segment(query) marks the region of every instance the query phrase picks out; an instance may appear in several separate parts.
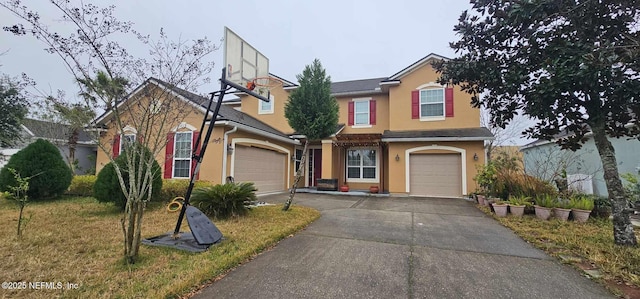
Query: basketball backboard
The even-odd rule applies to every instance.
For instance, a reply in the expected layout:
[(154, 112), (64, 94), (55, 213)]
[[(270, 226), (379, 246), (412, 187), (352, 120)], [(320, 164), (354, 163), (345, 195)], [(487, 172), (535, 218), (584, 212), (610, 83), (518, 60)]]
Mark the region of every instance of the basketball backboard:
[(239, 85), (245, 87), (249, 81), (259, 77), (269, 77), (269, 64), (268, 60), (265, 56), (227, 27), (225, 27), (224, 44), (224, 65), (226, 68), (226, 79)]

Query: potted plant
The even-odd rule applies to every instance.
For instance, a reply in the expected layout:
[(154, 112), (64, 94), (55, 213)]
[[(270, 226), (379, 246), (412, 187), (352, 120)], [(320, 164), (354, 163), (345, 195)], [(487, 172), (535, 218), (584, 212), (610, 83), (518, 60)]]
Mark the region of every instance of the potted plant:
[(509, 208), (508, 202), (500, 200), (498, 200), (492, 204), (496, 216), (501, 217), (506, 217), (508, 210), (508, 206)]
[(514, 216), (521, 217), (524, 213), (525, 207), (531, 205), (531, 198), (526, 196), (513, 196), (509, 198), (509, 208), (511, 212)]
[(555, 204), (553, 211), (555, 218), (559, 219), (562, 221), (567, 221), (571, 212), (572, 205), (570, 201), (566, 199), (559, 199)]
[(375, 185), (371, 185), (373, 186), (370, 186), (370, 193), (378, 193), (379, 191), (379, 186)]
[(588, 219), (590, 214), (594, 207), (594, 201), (585, 195), (579, 194), (571, 198), (572, 211), (574, 216), (574, 221), (585, 223)]
[(535, 202), (535, 213), (537, 218), (544, 220), (548, 220), (551, 215), (551, 210), (555, 204), (555, 200), (554, 195), (546, 194), (536, 197)]
[(485, 199), (486, 199), (485, 195), (479, 194), (477, 196), (478, 204), (481, 205), (485, 205)]

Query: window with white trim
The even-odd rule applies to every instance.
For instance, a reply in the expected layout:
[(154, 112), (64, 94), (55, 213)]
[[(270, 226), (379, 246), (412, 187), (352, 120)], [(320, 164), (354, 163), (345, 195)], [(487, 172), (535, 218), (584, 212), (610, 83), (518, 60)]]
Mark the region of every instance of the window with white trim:
[(173, 176), (175, 178), (189, 178), (191, 173), (192, 141), (192, 132), (177, 132), (174, 139)]
[(121, 153), (129, 147), (135, 143), (136, 139), (136, 134), (122, 134), (122, 136), (120, 144), (120, 153)]
[(370, 123), (370, 100), (368, 99), (366, 100), (354, 100), (354, 124), (355, 126), (362, 125), (369, 125)]
[(426, 89), (420, 90), (420, 118), (445, 118), (445, 94), (443, 88), (436, 88), (434, 89)]
[(372, 148), (361, 148), (357, 149), (351, 149), (347, 150), (347, 180), (353, 182), (377, 182), (378, 178), (378, 159), (377, 150)]
[(273, 95), (269, 95), (269, 102), (264, 102), (266, 101), (259, 100), (259, 109), (258, 113), (261, 114), (273, 114), (274, 112), (274, 102), (275, 98)]

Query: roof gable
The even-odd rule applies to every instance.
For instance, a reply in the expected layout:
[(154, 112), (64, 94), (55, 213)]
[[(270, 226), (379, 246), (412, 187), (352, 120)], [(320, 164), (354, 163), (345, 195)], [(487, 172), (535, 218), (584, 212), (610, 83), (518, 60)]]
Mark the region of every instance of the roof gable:
[(385, 81), (392, 81), (399, 80), (403, 77), (409, 74), (423, 66), (428, 63), (432, 60), (449, 60), (449, 58), (433, 53), (431, 53), (417, 61), (398, 72), (391, 76)]
[[(147, 85), (152, 84), (165, 89), (182, 101), (186, 101), (194, 106), (200, 111), (204, 113), (209, 102), (209, 98), (199, 95), (183, 89), (159, 79), (155, 78), (149, 78), (142, 84), (133, 91), (117, 104), (122, 105)], [(287, 135), (268, 125), (242, 112), (225, 105), (221, 105), (216, 121), (225, 120), (231, 121), (260, 130), (272, 134), (288, 138)], [(94, 123), (99, 123), (111, 115), (112, 111), (108, 111), (96, 119)]]

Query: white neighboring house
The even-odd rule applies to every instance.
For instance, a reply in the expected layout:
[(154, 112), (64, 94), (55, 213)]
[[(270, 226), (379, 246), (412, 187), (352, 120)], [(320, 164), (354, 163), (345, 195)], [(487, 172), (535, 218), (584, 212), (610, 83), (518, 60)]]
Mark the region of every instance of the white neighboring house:
[[(32, 119), (24, 119), (22, 123), (21, 141), (14, 146), (9, 148), (0, 148), (0, 168), (4, 167), (12, 155), (16, 153), (38, 139), (44, 139), (54, 144), (59, 150), (64, 160), (68, 163), (69, 151), (68, 141), (71, 131), (67, 125)], [(90, 135), (83, 131), (79, 133), (75, 154), (75, 158), (78, 162), (75, 174), (83, 174), (95, 170), (95, 159), (97, 151), (97, 144)]]

